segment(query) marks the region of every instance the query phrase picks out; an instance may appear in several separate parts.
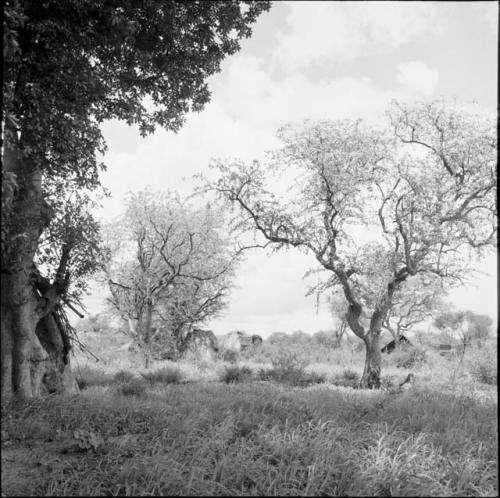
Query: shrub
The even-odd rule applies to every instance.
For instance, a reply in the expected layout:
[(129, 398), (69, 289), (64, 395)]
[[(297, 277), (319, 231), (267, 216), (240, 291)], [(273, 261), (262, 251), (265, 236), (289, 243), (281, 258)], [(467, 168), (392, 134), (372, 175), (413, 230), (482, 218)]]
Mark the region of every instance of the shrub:
[(272, 360), (273, 368), (269, 369), (260, 369), (258, 375), (260, 380), (273, 381), (289, 384), (293, 386), (303, 386), (318, 383), (324, 383), (326, 375), (315, 372), (305, 372), (306, 361), (302, 360), (294, 353), (282, 353)]
[(343, 376), (335, 376), (331, 379), (331, 383), (338, 386), (356, 388), (358, 385), (358, 378), (347, 378), (342, 375)]
[(118, 391), (125, 396), (141, 396), (145, 394), (146, 386), (145, 382), (140, 379), (135, 378), (127, 382), (120, 384), (118, 388)]
[(78, 385), (81, 390), (94, 386), (105, 386), (113, 384), (113, 377), (110, 375), (102, 371), (103, 370), (94, 369), (88, 366), (84, 366), (76, 369), (76, 373), (75, 377)]
[(396, 362), (395, 360), (396, 367), (405, 369), (414, 367), (422, 364), (427, 361), (427, 355), (425, 350), (419, 347), (413, 346), (406, 347), (402, 346), (400, 350), (392, 354), (396, 355)]
[(496, 361), (480, 361), (475, 363), (472, 367), (472, 375), (475, 380), (481, 383), (486, 384), (493, 385), (497, 385), (497, 365)]
[(324, 383), (326, 378), (326, 374), (324, 373), (320, 373), (313, 371), (311, 372), (305, 373), (304, 377), (303, 378), (303, 383), (307, 385), (312, 384), (317, 384)]
[(293, 352), (289, 352), (287, 353), (281, 353), (271, 360), (274, 368), (275, 369), (282, 372), (295, 371), (303, 371), (307, 363), (305, 360), (299, 358), (297, 354)]
[(234, 383), (241, 382), (250, 378), (252, 374), (251, 368), (245, 366), (241, 367), (234, 365), (226, 367), (221, 377), (221, 381), (228, 383)]
[(125, 370), (119, 370), (114, 376), (114, 381), (118, 383), (123, 383), (130, 382), (133, 378), (134, 380), (134, 375), (130, 372)]
[(351, 381), (356, 381), (359, 379), (359, 375), (354, 371), (348, 368), (346, 369), (344, 369), (343, 374), (342, 373), (344, 379)]
[(305, 360), (300, 360), (295, 353), (281, 353), (271, 361), (273, 365), (272, 375), (274, 381), (289, 383), (293, 385), (298, 385), (305, 374), (304, 369), (306, 365)]
[(221, 355), (222, 360), (231, 363), (236, 363), (238, 356), (238, 354), (233, 350), (224, 350)]
[(140, 374), (150, 385), (161, 384), (180, 384), (183, 380), (183, 376), (181, 372), (178, 368), (174, 367), (166, 367), (150, 372), (144, 372)]
[(273, 378), (272, 373), (273, 369), (270, 369), (260, 368), (257, 375), (259, 379), (260, 380), (265, 381), (269, 381), (273, 380)]

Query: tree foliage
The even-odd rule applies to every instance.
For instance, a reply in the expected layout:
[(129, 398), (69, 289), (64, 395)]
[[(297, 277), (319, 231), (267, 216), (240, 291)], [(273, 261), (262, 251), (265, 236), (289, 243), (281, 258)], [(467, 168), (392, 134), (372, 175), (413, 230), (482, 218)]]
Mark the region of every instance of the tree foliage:
[(443, 298), (446, 296), (446, 291), (440, 278), (433, 275), (423, 279), (422, 275), (416, 275), (414, 278), (406, 280), (395, 293), (393, 299), (392, 304), (383, 323), (383, 327), (390, 332), (394, 339), (399, 338), (402, 334), (406, 333), (416, 325), (436, 315), (444, 309), (445, 305)]
[[(186, 113), (200, 111), (210, 98), (206, 78), (219, 71), (221, 60), (239, 50), (241, 40), (251, 34), (251, 26), (261, 13), (269, 9), (270, 2), (218, 2), (146, 0), (142, 2), (107, 0), (43, 0), (6, 0), (4, 7), (3, 41), (4, 45), (2, 126), (4, 143), (2, 150), (2, 192), (7, 194), (2, 212), (2, 281), (6, 290), (2, 295), (2, 391), (6, 398), (13, 392), (30, 398), (43, 375), (33, 376), (31, 371), (46, 361), (44, 350), (56, 340), (41, 340), (38, 336), (63, 335), (62, 342), (67, 343), (65, 331), (35, 332), (39, 322), (49, 316), (63, 297), (83, 291), (85, 275), (93, 272), (98, 238), (96, 222), (84, 213), (96, 199), (91, 196), (100, 189), (99, 173), (105, 168), (100, 159), (106, 148), (100, 128), (104, 120), (118, 119), (137, 125), (144, 136), (159, 126), (176, 132), (183, 124)], [(52, 350), (49, 363), (60, 354)]]
[(454, 339), (458, 339), (464, 348), (473, 342), (480, 344), (489, 337), (492, 332), (493, 320), (487, 315), (477, 314), (469, 310), (449, 310), (443, 312), (435, 318), (433, 322), (434, 326)]
[[(390, 125), (383, 129), (372, 128), (359, 121), (326, 121), (282, 128), (277, 132), (283, 146), (271, 154), (269, 164), (216, 161), (213, 166), (221, 172), (217, 181), (206, 183), (205, 188), (216, 192), (228, 202), (239, 206), (243, 225), (277, 247), (293, 246), (311, 253), (328, 277), (321, 283), (324, 290), (339, 285), (347, 302), (346, 319), (352, 331), (365, 342), (368, 357), (361, 385), (379, 386), (380, 360), (378, 337), (399, 290), (405, 282), (419, 278), (427, 280), (437, 277), (448, 284), (461, 282), (468, 272), (467, 261), (472, 251), (485, 251), (496, 243), (496, 135), (494, 120), (448, 102), (434, 102), (409, 105), (393, 104), (389, 110)], [(289, 183), (289, 191), (279, 194), (269, 188), (272, 178), (272, 174)]]
[(158, 334), (173, 336), (179, 347), (188, 328), (218, 315), (225, 306), (238, 258), (220, 210), (207, 205), (198, 209), (191, 206), (188, 201), (168, 192), (163, 193), (147, 190), (129, 196), (126, 211), (121, 220), (113, 224), (110, 240), (116, 243), (108, 245), (111, 256), (105, 271), (110, 292), (109, 302), (122, 318), (133, 321), (136, 341), (149, 348), (152, 326)]

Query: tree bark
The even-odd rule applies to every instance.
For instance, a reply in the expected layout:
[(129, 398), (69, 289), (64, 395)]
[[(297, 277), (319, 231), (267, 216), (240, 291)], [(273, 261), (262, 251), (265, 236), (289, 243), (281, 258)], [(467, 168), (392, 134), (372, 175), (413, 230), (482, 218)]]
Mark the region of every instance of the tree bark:
[(381, 385), (380, 381), (381, 367), (380, 336), (380, 332), (370, 330), (363, 339), (365, 344), (366, 354), (365, 361), (365, 365), (362, 377), (359, 384), (359, 388), (379, 389)]
[(147, 304), (145, 325), (144, 336), (144, 344), (145, 368), (149, 369), (150, 365), (151, 355), (151, 330), (152, 316), (153, 306), (152, 301), (150, 296), (148, 294)]
[[(1, 381), (2, 403), (8, 402), (11, 397), (28, 398), (42, 395), (49, 392), (75, 392), (76, 384), (69, 368), (69, 338), (63, 323), (58, 323), (54, 309), (58, 304), (61, 296), (57, 284), (44, 283), (45, 289), (39, 290), (33, 262), (41, 234), (50, 221), (52, 212), (44, 200), (41, 185), (41, 174), (29, 166), (11, 158), (11, 163), (4, 170), (9, 171), (17, 171), (21, 186), (12, 204), (12, 208), (8, 222), (8, 232), (2, 252), (1, 335)], [(2, 216), (2, 222), (7, 221)]]
[(70, 366), (70, 356), (71, 346), (65, 325), (57, 318), (57, 313), (53, 311), (38, 320), (34, 311), (38, 303), (37, 297), (33, 294), (28, 302), (9, 308), (3, 307), (1, 337), (2, 341), (1, 370), (2, 404), (8, 402), (14, 395), (19, 398), (30, 398), (56, 392), (74, 393), (79, 391)]

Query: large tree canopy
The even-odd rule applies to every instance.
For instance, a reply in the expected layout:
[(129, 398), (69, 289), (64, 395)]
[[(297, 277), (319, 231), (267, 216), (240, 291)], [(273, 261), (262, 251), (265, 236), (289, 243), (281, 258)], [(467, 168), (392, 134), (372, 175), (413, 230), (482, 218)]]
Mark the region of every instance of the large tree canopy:
[[(54, 0), (6, 0), (4, 7), (4, 29), (2, 191), (8, 193), (2, 214), (2, 392), (6, 400), (13, 391), (24, 397), (38, 392), (44, 369), (36, 378), (32, 376), (33, 365), (52, 364), (46, 353), (47, 342), (43, 337), (48, 332), (38, 324), (53, 311), (68, 288), (72, 268), (68, 251), (76, 249), (76, 242), (66, 243), (71, 231), (76, 236), (75, 225), (63, 210), (65, 205), (74, 216), (78, 212), (67, 204), (57, 206), (51, 193), (57, 191), (65, 198), (70, 191), (91, 193), (99, 187), (99, 153), (105, 152), (105, 145), (99, 126), (104, 120), (115, 118), (138, 124), (142, 134), (151, 133), (157, 125), (177, 132), (188, 111), (200, 111), (210, 98), (205, 79), (218, 71), (223, 58), (236, 52), (241, 39), (251, 35), (250, 27), (261, 13), (270, 7), (270, 2), (219, 2), (150, 0), (142, 2), (107, 0), (70, 0), (62, 2)], [(42, 267), (33, 265), (40, 252), (40, 238), (57, 217), (70, 223), (58, 250), (60, 259), (53, 279), (49, 280)], [(80, 254), (93, 256), (83, 249), (87, 243), (93, 245), (91, 234), (86, 243), (81, 236)], [(92, 221), (79, 219), (86, 226), (94, 225)]]
[[(372, 128), (359, 121), (326, 121), (282, 128), (278, 134), (284, 145), (271, 155), (270, 164), (216, 161), (214, 166), (220, 170), (220, 178), (205, 186), (239, 208), (243, 224), (278, 247), (293, 246), (311, 253), (328, 276), (323, 287), (340, 286), (347, 302), (346, 319), (351, 329), (366, 345), (367, 355), (361, 386), (377, 388), (380, 384), (380, 356), (379, 337), (397, 293), (404, 283), (417, 277), (428, 281), (437, 277), (450, 284), (461, 281), (467, 273), (467, 260), (471, 250), (483, 251), (496, 244), (496, 136), (494, 120), (444, 101), (406, 106), (394, 104), (389, 111), (390, 124), (385, 130)], [(277, 195), (277, 183), (270, 189), (270, 171), (279, 173), (282, 182), (288, 181), (290, 188), (284, 195)]]

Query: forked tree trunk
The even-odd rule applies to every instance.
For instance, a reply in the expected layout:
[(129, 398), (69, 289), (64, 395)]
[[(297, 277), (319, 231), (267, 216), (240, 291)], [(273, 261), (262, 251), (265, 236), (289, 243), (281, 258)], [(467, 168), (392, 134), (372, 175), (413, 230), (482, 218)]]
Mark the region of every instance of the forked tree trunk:
[(381, 367), (380, 337), (380, 333), (370, 331), (363, 340), (364, 340), (366, 351), (365, 364), (363, 374), (359, 384), (359, 388), (379, 389), (381, 385), (380, 381)]
[[(2, 403), (8, 402), (14, 394), (19, 398), (29, 398), (55, 392), (78, 393), (78, 387), (71, 371), (69, 354), (71, 349), (68, 333), (56, 312), (51, 312), (39, 320), (36, 314), (38, 300), (33, 289), (26, 302), (10, 307), (2, 305), (1, 352), (1, 381)], [(4, 292), (9, 286), (9, 278), (5, 278), (2, 284)]]

